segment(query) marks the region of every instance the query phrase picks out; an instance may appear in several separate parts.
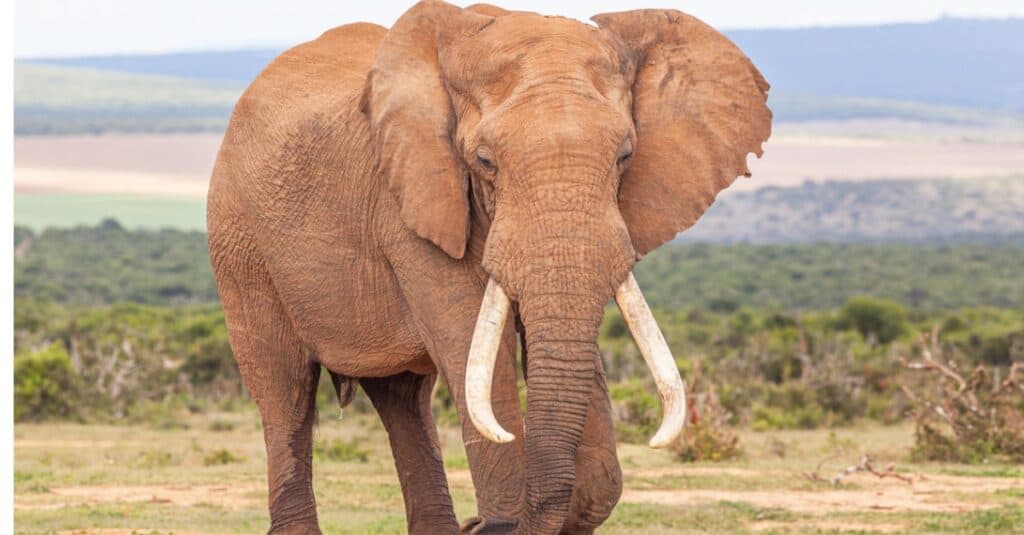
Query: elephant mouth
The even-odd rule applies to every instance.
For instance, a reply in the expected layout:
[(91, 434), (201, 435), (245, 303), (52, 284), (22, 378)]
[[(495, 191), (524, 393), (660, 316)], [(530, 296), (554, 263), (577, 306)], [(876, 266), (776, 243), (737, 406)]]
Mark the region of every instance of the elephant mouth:
[[(664, 410), (661, 426), (649, 443), (652, 448), (664, 448), (673, 442), (681, 433), (685, 423), (686, 407), (685, 388), (672, 354), (632, 273), (631, 272), (615, 291), (615, 300), (648, 368), (654, 377)], [(516, 437), (496, 421), (491, 402), (492, 381), (503, 330), (507, 321), (511, 303), (501, 286), (492, 277), (488, 281), (471, 342), (465, 377), (465, 388), (468, 413), (476, 429), (487, 439), (497, 443), (509, 443)]]

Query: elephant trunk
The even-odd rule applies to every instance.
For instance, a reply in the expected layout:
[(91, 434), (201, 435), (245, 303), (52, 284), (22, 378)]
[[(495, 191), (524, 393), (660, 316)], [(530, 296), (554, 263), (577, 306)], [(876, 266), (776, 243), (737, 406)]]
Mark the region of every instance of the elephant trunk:
[[(501, 333), (507, 322), (511, 299), (517, 301), (528, 354), (525, 430), (525, 513), (518, 528), (525, 533), (555, 533), (562, 527), (568, 514), (576, 476), (575, 463), (591, 404), (599, 355), (597, 340), (605, 305), (615, 295), (635, 336), (650, 338), (637, 342), (656, 375), (658, 385), (678, 385), (662, 391), (667, 415), (677, 413), (682, 390), (678, 372), (630, 273), (636, 259), (627, 230), (615, 205), (593, 190), (546, 187), (542, 181), (515, 210), (499, 208), (490, 229), (482, 267), (491, 275), (478, 318), (467, 365), (466, 398), (469, 416), (483, 436), (495, 442), (509, 442), (516, 438), (495, 422), (490, 404), (492, 375)], [(665, 419), (674, 422), (657, 435), (656, 446), (677, 435), (675, 417)]]
[(598, 355), (597, 338), (606, 296), (589, 290), (585, 281), (594, 277), (593, 273), (580, 273), (579, 267), (547, 269), (543, 275), (534, 277), (536, 284), (526, 284), (518, 308), (524, 325), (529, 364), (526, 380), (527, 388), (525, 452), (528, 460), (525, 466), (526, 501), (526, 516), (521, 527), (526, 533), (555, 533), (561, 527), (568, 513), (575, 480), (575, 459), (590, 408)]

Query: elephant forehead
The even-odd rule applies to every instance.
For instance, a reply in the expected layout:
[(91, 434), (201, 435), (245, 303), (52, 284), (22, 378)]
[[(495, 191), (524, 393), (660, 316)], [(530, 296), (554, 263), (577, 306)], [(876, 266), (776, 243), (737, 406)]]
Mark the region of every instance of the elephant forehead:
[(481, 31), (461, 41), (449, 51), (447, 66), (450, 83), (467, 91), (493, 95), (510, 92), (517, 86), (558, 81), (570, 82), (574, 81), (603, 86), (621, 79), (632, 70), (628, 66), (630, 60), (617, 41), (610, 39), (601, 30), (575, 20), (559, 17), (547, 17), (534, 14), (517, 13), (500, 17)]

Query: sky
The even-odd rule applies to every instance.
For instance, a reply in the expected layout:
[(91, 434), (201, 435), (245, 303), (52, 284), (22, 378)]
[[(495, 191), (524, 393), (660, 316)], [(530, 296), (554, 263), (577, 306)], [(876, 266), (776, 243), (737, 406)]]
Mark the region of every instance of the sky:
[[(355, 21), (370, 21), (389, 26), (413, 2), (386, 0), (97, 0), (18, 0), (15, 4), (14, 55), (18, 58), (140, 53), (268, 47), (281, 48), (311, 39), (331, 27)], [(492, 2), (506, 8), (562, 15), (585, 20), (595, 13), (667, 6), (681, 9), (720, 29), (765, 28), (849, 25), (929, 21), (944, 16), (996, 18), (1024, 17), (1024, 0), (699, 0), (675, 1), (653, 0), (599, 0), (554, 2), (550, 0), (509, 0)], [(454, 1), (457, 6), (476, 2)]]

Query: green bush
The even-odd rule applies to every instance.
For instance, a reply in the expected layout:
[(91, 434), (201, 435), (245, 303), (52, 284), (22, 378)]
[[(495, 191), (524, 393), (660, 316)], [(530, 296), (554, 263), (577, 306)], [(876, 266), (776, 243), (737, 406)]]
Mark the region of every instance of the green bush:
[(56, 342), (41, 350), (30, 354), (14, 357), (14, 421), (61, 419), (66, 420), (79, 420), (84, 414), (83, 400), (80, 394), (81, 382), (72, 365), (70, 358), (62, 343)]
[(204, 458), (202, 463), (206, 466), (215, 466), (239, 463), (241, 463), (245, 461), (244, 457), (237, 455), (226, 449), (219, 449), (208, 453)]
[(642, 380), (634, 379), (608, 386), (614, 414), (617, 418), (616, 433), (620, 441), (630, 443), (643, 443), (656, 432), (660, 422), (661, 407), (659, 399), (653, 394), (651, 389)]
[(856, 330), (866, 339), (873, 338), (883, 344), (887, 344), (895, 340), (907, 332), (909, 328), (906, 310), (899, 303), (869, 297), (862, 296), (852, 298), (845, 303), (839, 311), (837, 322), (839, 328)]
[(820, 426), (825, 420), (825, 413), (821, 408), (814, 404), (787, 409), (759, 404), (754, 405), (752, 426), (754, 430), (761, 431), (785, 429), (813, 429)]
[(725, 429), (703, 419), (700, 423), (687, 425), (679, 439), (671, 444), (670, 448), (677, 459), (683, 462), (693, 462), (704, 461), (717, 462), (739, 458), (743, 455), (739, 445), (739, 437)]
[(347, 441), (337, 440), (332, 440), (328, 442), (322, 441), (317, 441), (314, 445), (313, 451), (315, 457), (332, 461), (341, 462), (355, 462), (364, 463), (369, 460), (369, 450), (365, 449), (361, 446), (361, 441), (357, 438), (353, 438)]

